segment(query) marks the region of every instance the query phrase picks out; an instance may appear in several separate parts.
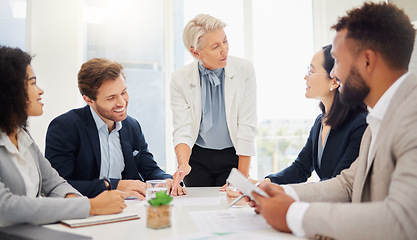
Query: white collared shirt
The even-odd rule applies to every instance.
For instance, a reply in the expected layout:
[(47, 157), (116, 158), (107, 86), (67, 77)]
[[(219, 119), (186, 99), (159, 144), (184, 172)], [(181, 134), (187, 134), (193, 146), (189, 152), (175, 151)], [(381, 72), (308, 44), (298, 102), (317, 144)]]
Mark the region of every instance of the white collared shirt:
[(109, 178), (122, 179), (122, 173), (125, 167), (123, 154), (120, 140), (119, 131), (122, 127), (122, 122), (116, 122), (115, 128), (109, 134), (107, 125), (90, 106), (90, 109), (97, 127), (100, 142), (101, 160), (100, 174), (99, 178), (102, 179), (105, 177)]
[[(408, 72), (403, 75), (391, 85), (381, 97), (370, 112), (367, 117), (367, 122), (371, 130), (371, 134), (372, 138), (371, 140), (368, 158), (367, 160), (368, 162), (367, 166), (369, 167), (371, 159), (370, 156), (374, 143), (378, 133), (381, 122), (390, 103), (398, 88), (404, 80), (409, 74)], [(286, 216), (287, 224), (290, 229), (295, 235), (303, 237), (305, 234), (302, 223), (305, 213), (310, 205), (310, 203), (304, 202), (299, 202), (299, 197), (294, 189), (290, 186), (284, 186), (283, 187), (286, 193), (292, 197), (296, 200), (289, 208)]]
[(0, 138), (0, 146), (3, 145), (8, 152), (10, 157), (12, 161), (20, 172), (25, 183), (26, 187), (26, 197), (37, 197), (39, 190), (39, 186), (40, 180), (38, 168), (29, 150), (30, 145), (33, 143), (33, 139), (29, 136), (27, 132), (20, 128), (17, 131), (18, 150), (5, 133), (1, 131)]

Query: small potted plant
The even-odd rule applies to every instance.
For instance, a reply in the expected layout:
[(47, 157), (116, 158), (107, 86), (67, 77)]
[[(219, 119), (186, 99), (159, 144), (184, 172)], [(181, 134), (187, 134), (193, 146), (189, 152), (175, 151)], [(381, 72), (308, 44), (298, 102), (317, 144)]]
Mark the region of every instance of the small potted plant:
[(171, 202), (173, 198), (166, 193), (166, 191), (158, 191), (160, 192), (156, 192), (156, 197), (148, 201), (149, 205), (147, 207), (147, 227), (155, 229), (166, 228), (171, 226), (170, 215), (170, 207), (169, 203)]

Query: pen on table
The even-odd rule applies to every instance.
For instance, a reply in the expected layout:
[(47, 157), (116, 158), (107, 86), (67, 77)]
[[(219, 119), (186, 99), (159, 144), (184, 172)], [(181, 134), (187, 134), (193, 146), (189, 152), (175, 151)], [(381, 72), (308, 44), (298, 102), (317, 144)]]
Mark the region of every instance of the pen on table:
[[(228, 207), (231, 207), (241, 200), (242, 198), (246, 196), (246, 195), (243, 194), (241, 195), (228, 205), (230, 206)], [(260, 183), (261, 182), (258, 182), (254, 185), (257, 187)]]
[(107, 190), (110, 190), (108, 191), (112, 190), (112, 188), (111, 181), (106, 177), (103, 178), (103, 179), (106, 183), (107, 181)]

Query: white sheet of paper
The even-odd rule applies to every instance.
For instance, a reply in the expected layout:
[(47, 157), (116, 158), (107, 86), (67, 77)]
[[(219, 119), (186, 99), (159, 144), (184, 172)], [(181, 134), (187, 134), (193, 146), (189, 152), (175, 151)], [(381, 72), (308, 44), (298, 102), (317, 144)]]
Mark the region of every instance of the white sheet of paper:
[(177, 206), (203, 206), (201, 205), (207, 206), (211, 205), (212, 206), (216, 205), (220, 205), (222, 196), (216, 197), (192, 197), (184, 196), (180, 196), (178, 197), (174, 197), (173, 202), (172, 200), (172, 205)]
[(264, 228), (271, 228), (260, 214), (256, 214), (252, 208), (236, 209), (230, 208), (223, 210), (195, 211), (189, 212), (190, 216), (199, 229), (199, 230), (203, 232), (220, 233), (226, 233), (233, 232), (254, 230)]
[(90, 216), (86, 218), (80, 219), (76, 219), (62, 220), (61, 222), (71, 227), (78, 227), (94, 225), (100, 224), (109, 223), (125, 220), (129, 220), (139, 218), (138, 214), (127, 212), (122, 212), (122, 213), (106, 215), (102, 215)]
[(254, 232), (242, 231), (241, 232), (219, 235), (212, 233), (207, 233), (201, 232), (183, 235), (184, 236), (176, 237), (164, 238), (164, 240), (251, 240), (255, 239), (270, 240), (278, 240), (280, 239), (279, 234), (281, 234), (277, 232), (275, 233), (273, 232), (269, 233), (262, 233), (260, 236), (260, 233), (255, 231)]

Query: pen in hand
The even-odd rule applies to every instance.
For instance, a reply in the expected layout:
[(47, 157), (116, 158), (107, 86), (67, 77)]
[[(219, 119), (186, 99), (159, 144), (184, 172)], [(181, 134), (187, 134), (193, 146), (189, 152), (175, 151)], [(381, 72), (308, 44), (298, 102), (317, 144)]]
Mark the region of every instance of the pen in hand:
[[(241, 200), (244, 196), (245, 198), (245, 195), (243, 194), (241, 195), (228, 205), (230, 206), (228, 207), (231, 207)], [(254, 185), (257, 186), (261, 183), (259, 182), (258, 182)]]
[(107, 184), (107, 190), (110, 190), (108, 191), (112, 190), (112, 188), (111, 181), (106, 177), (103, 178), (103, 179)]

